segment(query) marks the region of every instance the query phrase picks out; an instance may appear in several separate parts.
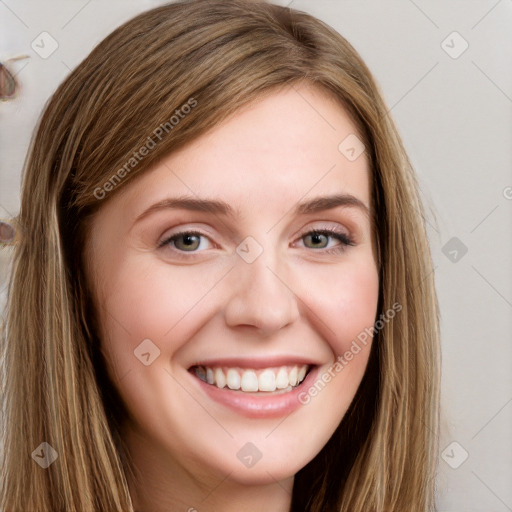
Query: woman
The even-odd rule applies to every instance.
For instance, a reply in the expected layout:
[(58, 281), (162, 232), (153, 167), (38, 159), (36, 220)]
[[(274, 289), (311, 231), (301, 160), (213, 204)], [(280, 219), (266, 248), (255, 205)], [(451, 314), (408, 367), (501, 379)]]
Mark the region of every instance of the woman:
[(373, 511), (432, 510), (438, 421), (438, 315), (430, 255), (414, 173), (372, 76), (353, 48), (335, 31), (307, 14), (261, 2), (191, 0), (156, 8), (129, 21), (102, 41), (57, 90), (45, 110), (31, 148), (24, 178), (19, 222), (22, 235), (16, 249), (6, 322), (5, 439), (1, 510), (132, 511), (188, 510)]

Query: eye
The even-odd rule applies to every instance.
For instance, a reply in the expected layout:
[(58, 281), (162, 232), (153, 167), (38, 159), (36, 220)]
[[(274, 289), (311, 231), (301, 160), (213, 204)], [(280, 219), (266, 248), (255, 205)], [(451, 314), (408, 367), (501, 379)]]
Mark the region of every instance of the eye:
[[(301, 237), (304, 241), (305, 246), (312, 249), (329, 249), (322, 251), (329, 254), (334, 253), (339, 253), (345, 250), (347, 246), (351, 246), (355, 245), (352, 239), (346, 234), (335, 229), (326, 228), (309, 231)], [(329, 244), (330, 239), (339, 241), (333, 246)]]
[[(345, 250), (347, 246), (355, 245), (351, 238), (346, 234), (333, 228), (314, 229), (301, 236), (306, 248), (318, 250), (320, 252), (330, 254), (340, 253)], [(171, 235), (163, 239), (158, 245), (159, 248), (168, 248), (175, 252), (179, 257), (186, 253), (194, 253), (201, 252), (206, 249), (211, 248), (212, 243), (209, 237), (202, 233), (197, 231), (182, 231)], [(339, 243), (331, 243), (335, 241)]]
[(176, 233), (166, 238), (159, 243), (159, 247), (168, 246), (180, 252), (201, 252), (197, 249), (205, 249), (204, 244), (201, 240), (206, 240), (210, 241), (208, 237), (199, 232), (193, 231), (184, 231), (182, 232)]

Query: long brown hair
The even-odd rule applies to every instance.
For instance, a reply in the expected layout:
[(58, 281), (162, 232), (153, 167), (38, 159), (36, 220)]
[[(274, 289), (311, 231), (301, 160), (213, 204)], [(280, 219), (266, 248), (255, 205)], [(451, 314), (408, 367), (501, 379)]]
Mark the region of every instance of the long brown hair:
[[(85, 277), (83, 255), (89, 219), (110, 197), (165, 156), (205, 132), (249, 102), (279, 88), (305, 82), (318, 86), (338, 101), (353, 118), (364, 141), (371, 171), (371, 204), (380, 263), (379, 316), (398, 302), (403, 310), (376, 333), (366, 373), (354, 400), (335, 434), (319, 454), (296, 475), (291, 507), (294, 512), (375, 512), (432, 510), (437, 448), (439, 386), (438, 309), (430, 254), (416, 178), (399, 136), (372, 75), (351, 45), (329, 26), (305, 13), (259, 1), (237, 0), (188, 0), (152, 9), (127, 22), (103, 40), (69, 76), (49, 100), (33, 139), (24, 172), (20, 213), (16, 221), (23, 233), (15, 248), (4, 331), (2, 360), (6, 371), (3, 383), (4, 447), (1, 475), (0, 507), (4, 512), (33, 511), (132, 511), (126, 476), (126, 462), (117, 427), (121, 410), (115, 407), (115, 386), (107, 379), (96, 333), (94, 309)], [(44, 470), (30, 456), (45, 441), (58, 453), (57, 461)], [(165, 133), (137, 163), (130, 160), (160, 126), (167, 126)], [(191, 101), (197, 102), (178, 123), (168, 122), (177, 109)]]

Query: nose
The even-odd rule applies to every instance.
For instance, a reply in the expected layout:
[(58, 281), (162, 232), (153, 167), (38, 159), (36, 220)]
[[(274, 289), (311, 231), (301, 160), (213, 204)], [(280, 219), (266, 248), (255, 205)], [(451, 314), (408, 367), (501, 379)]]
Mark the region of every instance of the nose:
[(287, 273), (278, 271), (279, 266), (268, 258), (264, 257), (265, 252), (251, 264), (242, 260), (238, 261), (236, 270), (232, 274), (232, 278), (235, 284), (231, 287), (229, 299), (225, 309), (225, 320), (227, 325), (233, 328), (245, 327), (255, 329), (262, 337), (267, 337), (286, 326), (292, 323), (299, 318), (299, 310), (296, 296), (292, 290), (294, 284), (288, 282)]

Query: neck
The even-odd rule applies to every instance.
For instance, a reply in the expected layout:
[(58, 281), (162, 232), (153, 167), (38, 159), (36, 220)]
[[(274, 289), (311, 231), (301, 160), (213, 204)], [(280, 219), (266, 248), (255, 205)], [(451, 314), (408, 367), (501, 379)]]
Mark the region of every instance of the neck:
[(135, 512), (168, 512), (172, 511), (195, 512), (262, 512), (289, 512), (293, 485), (294, 476), (282, 481), (274, 481), (257, 484), (249, 484), (237, 481), (228, 474), (222, 474), (214, 468), (199, 468), (187, 460), (187, 468), (168, 455), (161, 447), (155, 446), (132, 431), (125, 431), (123, 438), (131, 460), (131, 467), (127, 477)]

